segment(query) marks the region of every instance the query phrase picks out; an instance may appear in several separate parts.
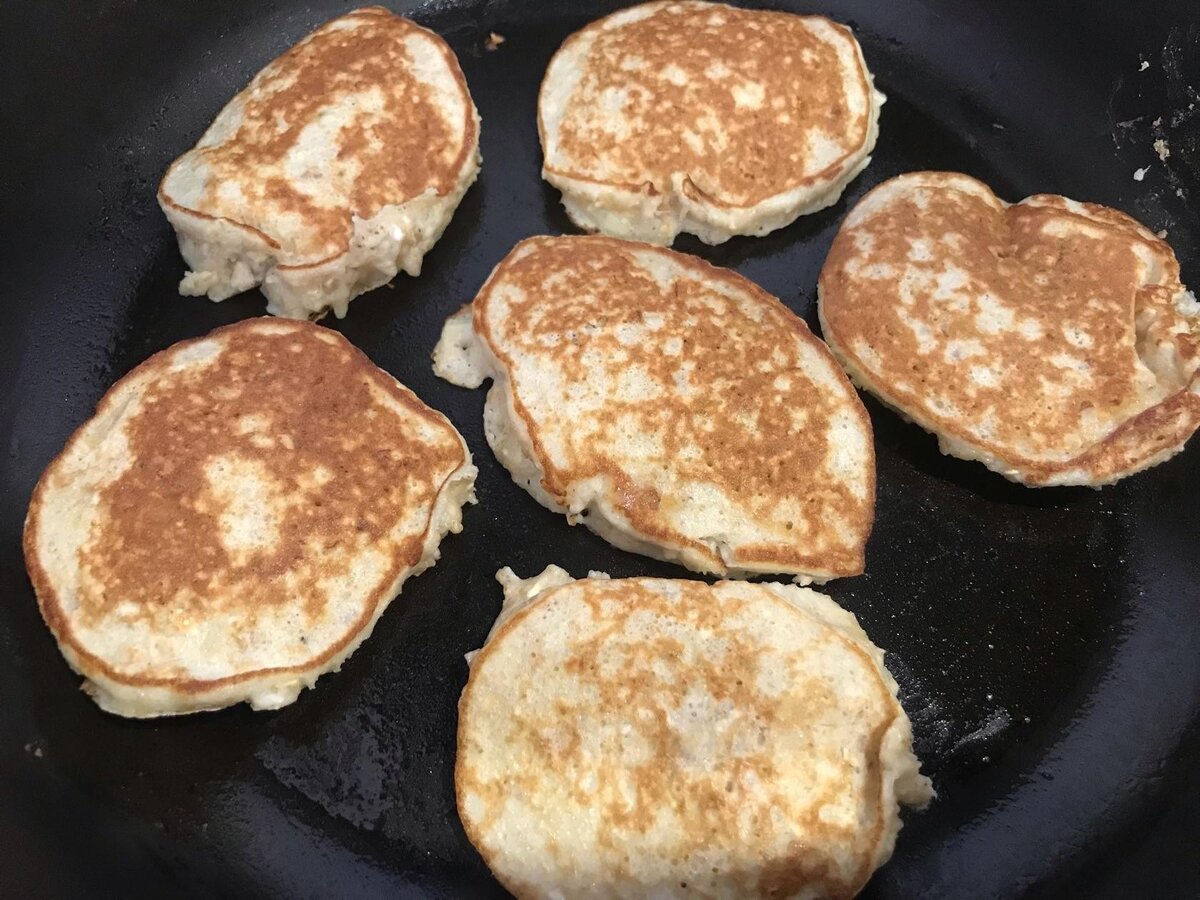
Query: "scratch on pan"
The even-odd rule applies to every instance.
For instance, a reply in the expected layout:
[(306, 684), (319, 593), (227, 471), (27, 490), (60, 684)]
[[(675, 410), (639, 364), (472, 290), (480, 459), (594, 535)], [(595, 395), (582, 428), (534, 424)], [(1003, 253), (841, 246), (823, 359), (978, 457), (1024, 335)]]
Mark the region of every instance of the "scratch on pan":
[(1006, 708), (1001, 707), (993, 712), (971, 732), (960, 739), (951, 751), (952, 754), (965, 749), (971, 749), (999, 735), (1012, 725), (1012, 718)]

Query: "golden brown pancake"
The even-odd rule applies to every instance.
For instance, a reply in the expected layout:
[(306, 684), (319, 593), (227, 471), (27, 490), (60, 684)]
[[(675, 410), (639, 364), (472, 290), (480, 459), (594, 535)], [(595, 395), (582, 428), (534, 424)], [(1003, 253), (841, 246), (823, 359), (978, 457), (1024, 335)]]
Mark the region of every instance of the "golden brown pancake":
[(762, 234), (834, 202), (847, 182), (866, 166), (875, 141), (881, 96), (875, 90), (851, 30), (822, 17), (743, 9), (702, 2), (663, 2), (631, 7), (592, 23), (565, 41), (548, 68), (539, 99), (539, 125), (544, 155), (543, 177), (563, 190), (568, 213), (585, 229), (668, 244), (681, 229), (714, 244), (736, 234)]
[(378, 6), (353, 11), (323, 25), (266, 67), (224, 109), (196, 147), (176, 160), (163, 179), (158, 199), (181, 237), (181, 248), (192, 269), (180, 289), (221, 299), (262, 281), (274, 313), (303, 318), (330, 306), (341, 315), (353, 295), (390, 279), (399, 268), (417, 275), (422, 254), (435, 242), (478, 168), (478, 118), (456, 57), (440, 37)]
[(455, 779), (459, 813), (469, 838), (504, 886), (521, 898), (681, 897), (852, 897), (890, 856), (900, 827), (899, 804), (923, 806), (934, 794), (912, 751), (910, 726), (882, 657), (852, 616), (824, 595), (791, 585), (595, 577), (578, 581), (554, 566), (524, 582), (505, 569), (498, 576), (505, 588), (505, 607), (483, 647), (470, 661), (470, 675), (461, 699)]
[(1122, 212), (1053, 195), (1037, 195), (1009, 206), (983, 184), (961, 174), (926, 172), (900, 176), (871, 191), (848, 216), (834, 242), (820, 277), (820, 309), (825, 339), (858, 384), (938, 436), (944, 453), (980, 461), (1006, 477), (1033, 486), (1064, 484), (1104, 485), (1178, 453), (1200, 422), (1200, 306), (1181, 283), (1179, 265), (1169, 245)]
[(246, 700), (259, 709), (285, 705), (324, 672), (337, 667), (367, 635), (406, 577), (434, 563), (442, 535), (459, 529), (459, 509), (470, 496), (475, 471), (456, 429), (335, 333), (307, 323), (260, 319), (246, 321), (171, 347), (119, 380), (42, 476), (33, 495), (25, 528), (25, 555), (42, 612), (70, 665), (90, 680), (86, 686), (103, 708), (126, 715), (147, 716), (210, 709)]
[(859, 574), (874, 512), (874, 461), (869, 420), (854, 391), (823, 344), (778, 300), (741, 276), (691, 257), (653, 246), (602, 237), (537, 237), (522, 242), (499, 264), (471, 306), (449, 321), (435, 355), (435, 371), (459, 385), (475, 386), (492, 377), (484, 430), (499, 459), (539, 502), (594, 530), (617, 546), (720, 574), (780, 572), (818, 579)]

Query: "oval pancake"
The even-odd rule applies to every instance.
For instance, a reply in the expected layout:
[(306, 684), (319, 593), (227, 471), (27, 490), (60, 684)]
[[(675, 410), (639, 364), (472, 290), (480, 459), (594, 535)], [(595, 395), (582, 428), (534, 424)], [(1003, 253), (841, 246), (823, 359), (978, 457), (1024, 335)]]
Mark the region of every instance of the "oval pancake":
[(321, 26), (265, 68), (226, 105), (195, 147), (171, 164), (158, 190), (159, 203), (178, 234), (181, 251), (190, 269), (180, 285), (181, 293), (219, 300), (261, 284), (271, 314), (299, 318), (320, 316), (330, 309), (340, 318), (354, 297), (389, 281), (401, 270), (418, 276), (423, 256), (439, 238), (479, 169), (479, 119), (457, 59), (441, 37), (378, 6), (352, 11)]
[(852, 31), (823, 17), (744, 9), (702, 2), (662, 2), (634, 6), (598, 20), (568, 38), (550, 62), (539, 93), (538, 117), (543, 153), (543, 177), (560, 190), (567, 214), (582, 229), (667, 245), (683, 230), (713, 245), (738, 234), (762, 235), (836, 202), (847, 183), (866, 167), (876, 140), (882, 95), (876, 91)]
[(577, 582), (553, 565), (536, 578), (521, 582), (506, 568), (497, 575), (505, 587), (505, 607), (482, 649), (470, 659), (470, 675), (460, 701), (455, 779), (458, 809), (468, 836), (502, 884), (517, 897), (850, 897), (890, 857), (900, 825), (899, 804), (924, 806), (934, 794), (912, 751), (911, 728), (882, 657), (851, 615), (822, 594), (792, 585), (594, 577)]
[(919, 172), (894, 178), (871, 191), (844, 220), (820, 275), (819, 307), (824, 337), (855, 382), (936, 436), (944, 453), (979, 462), (1010, 479), (1031, 486), (1108, 484), (1177, 454), (1200, 423), (1200, 305), (1181, 283), (1179, 265), (1169, 245), (1131, 218), (1111, 208), (1040, 194), (1010, 206), (977, 180), (955, 173)]
[(473, 388), (492, 377), (485, 413), (485, 434), (498, 459), (541, 504), (584, 524), (616, 546), (717, 574), (786, 573), (819, 580), (861, 573), (874, 511), (874, 459), (869, 419), (856, 394), (823, 343), (784, 304), (737, 274), (669, 250), (605, 237), (537, 237), (522, 242), (497, 266), (473, 303), (448, 321), (435, 353), (435, 372), (457, 384)]
[(87, 679), (84, 686), (103, 709), (126, 716), (147, 717), (219, 708), (244, 701), (259, 709), (285, 706), (326, 671), (335, 670), (365, 638), (407, 577), (434, 564), (443, 535), (460, 530), (460, 508), (471, 497), (475, 473), (467, 447), (453, 426), (334, 332), (303, 322), (257, 318), (224, 328), (154, 355), (115, 384), (45, 472), (33, 492), (24, 533), (25, 558), (41, 611), (69, 664)]

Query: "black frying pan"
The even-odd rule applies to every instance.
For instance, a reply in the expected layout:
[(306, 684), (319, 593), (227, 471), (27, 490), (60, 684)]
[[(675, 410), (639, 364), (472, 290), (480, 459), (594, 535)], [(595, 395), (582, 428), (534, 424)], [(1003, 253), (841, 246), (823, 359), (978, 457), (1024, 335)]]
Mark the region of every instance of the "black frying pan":
[[(169, 721), (133, 722), (102, 714), (81, 692), (39, 618), (19, 552), (19, 532), (34, 479), (115, 379), (156, 350), (264, 309), (257, 291), (216, 305), (175, 294), (183, 266), (153, 196), (158, 177), (254, 71), (345, 5), (340, 3), (54, 2), (0, 6), (0, 203), (5, 325), (0, 335), (0, 425), (7, 440), (2, 497), (0, 667), (0, 894), (20, 896), (127, 894), (460, 897), (500, 893), (457, 823), (452, 786), (456, 702), (467, 673), (461, 654), (479, 646), (501, 602), (492, 573), (504, 563), (525, 575), (556, 561), (576, 573), (683, 575), (681, 570), (620, 552), (536, 505), (493, 460), (481, 433), (482, 392), (463, 392), (433, 378), (428, 358), (444, 316), (472, 296), (490, 269), (522, 236), (571, 231), (554, 192), (540, 182), (534, 94), (546, 62), (566, 34), (613, 7), (613, 3), (443, 2), (412, 9), (411, 16), (445, 36), (459, 55), (483, 120), (483, 171), (420, 276), (356, 301), (338, 329), (431, 404), (449, 414), (477, 454), (480, 505), (466, 510), (464, 534), (445, 541), (441, 563), (412, 582), (346, 667), (276, 714), (237, 709)], [(828, 586), (888, 654), (915, 728), (917, 750), (942, 797), (924, 814), (909, 815), (895, 857), (867, 889), (875, 897), (1009, 897), (1023, 894), (1182, 897), (1200, 896), (1200, 541), (1200, 447), (1112, 488), (1028, 490), (937, 452), (934, 440), (868, 400), (876, 435), (880, 497), (866, 575)], [(686, 239), (678, 245), (756, 280), (815, 325), (816, 275), (841, 216), (871, 186), (906, 169), (947, 168), (981, 177), (1009, 200), (1044, 190), (1114, 205), (1169, 233), (1190, 284), (1200, 286), (1200, 9), (1194, 1), (1077, 3), (831, 0), (812, 8), (853, 25), (887, 100), (875, 160), (836, 206), (762, 239), (740, 238), (714, 249)], [(483, 49), (491, 30), (508, 38), (495, 53)], [(1172, 155), (1160, 162), (1151, 142), (1166, 139)]]

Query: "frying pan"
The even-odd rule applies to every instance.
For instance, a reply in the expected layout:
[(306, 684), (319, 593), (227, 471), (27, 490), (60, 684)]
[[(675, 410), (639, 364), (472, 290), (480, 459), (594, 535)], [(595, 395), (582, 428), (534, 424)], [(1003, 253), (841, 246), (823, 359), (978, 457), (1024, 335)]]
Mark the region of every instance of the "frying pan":
[[(0, 426), (8, 444), (0, 504), (0, 699), (0, 894), (27, 896), (489, 896), (501, 893), (459, 828), (451, 788), (457, 699), (467, 676), (462, 654), (479, 646), (501, 602), (493, 571), (505, 564), (526, 575), (553, 561), (580, 573), (683, 575), (680, 569), (623, 553), (539, 507), (495, 462), (481, 435), (483, 392), (464, 392), (433, 378), (429, 356), (444, 316), (467, 300), (518, 238), (571, 231), (554, 192), (539, 181), (535, 91), (548, 58), (568, 33), (613, 8), (614, 3), (452, 2), (389, 5), (444, 35), (459, 56), (483, 120), (483, 171), (420, 275), (357, 300), (344, 321), (327, 321), (458, 425), (477, 455), (479, 500), (433, 570), (412, 581), (344, 669), (275, 714), (236, 709), (173, 720), (131, 722), (101, 713), (81, 692), (39, 618), (18, 545), (33, 482), (112, 381), (155, 351), (264, 309), (257, 291), (217, 304), (176, 295), (183, 266), (153, 196), (158, 177), (253, 72), (345, 5), (340, 3), (50, 2), (0, 6), (2, 266), (6, 321), (0, 336)], [(941, 457), (932, 438), (868, 400), (878, 454), (878, 515), (864, 575), (827, 586), (885, 649), (914, 724), (917, 751), (942, 796), (925, 814), (909, 814), (894, 857), (866, 889), (869, 897), (1200, 896), (1200, 566), (1200, 447), (1106, 490), (1019, 488), (975, 465)], [(901, 171), (940, 167), (979, 176), (1009, 200), (1045, 190), (1116, 206), (1169, 233), (1189, 284), (1200, 285), (1200, 10), (1193, 1), (1077, 3), (830, 0), (811, 8), (853, 25), (887, 100), (875, 160), (836, 206), (763, 238), (739, 238), (713, 249), (685, 239), (676, 246), (748, 275), (814, 326), (816, 275), (842, 215), (868, 188)], [(507, 38), (496, 51), (484, 49), (490, 31)], [(1165, 139), (1171, 155), (1161, 161), (1151, 144)]]

